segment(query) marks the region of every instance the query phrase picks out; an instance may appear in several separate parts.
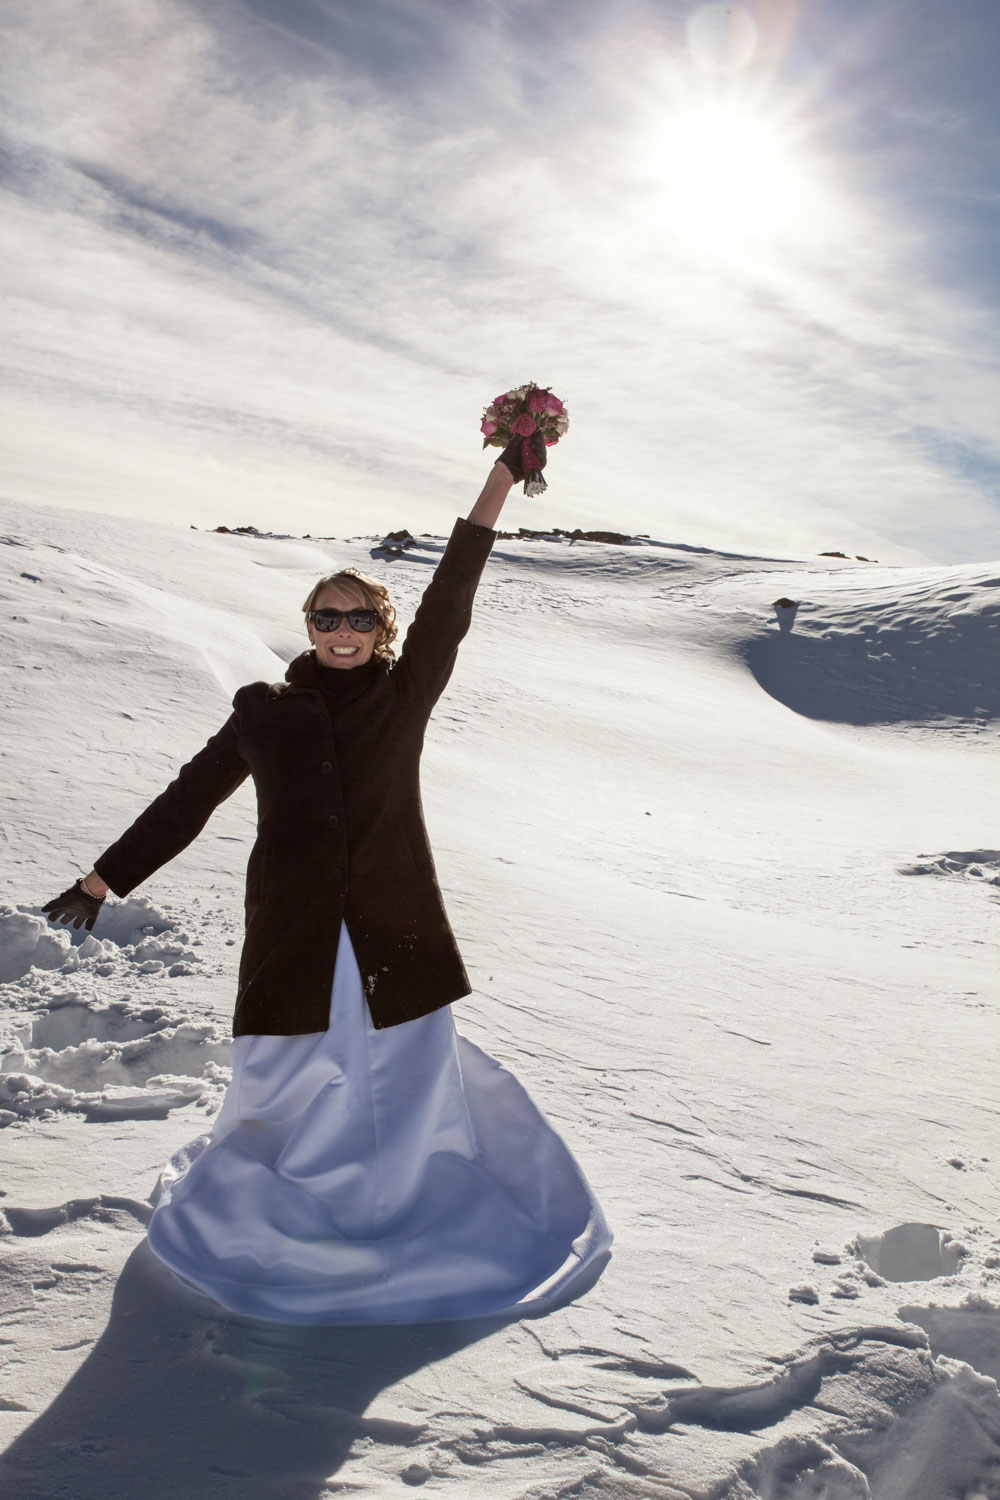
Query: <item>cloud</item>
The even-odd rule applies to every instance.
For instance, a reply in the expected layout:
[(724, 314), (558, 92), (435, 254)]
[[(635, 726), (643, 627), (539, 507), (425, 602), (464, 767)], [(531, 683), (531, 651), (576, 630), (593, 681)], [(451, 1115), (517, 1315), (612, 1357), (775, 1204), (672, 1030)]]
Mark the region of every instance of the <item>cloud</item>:
[[(144, 503), (194, 523), (238, 522), (322, 532), (334, 495), (352, 530), (402, 523), (437, 529), (475, 497), (479, 410), (501, 385), (535, 377), (567, 397), (574, 427), (554, 458), (544, 523), (605, 525), (683, 540), (789, 550), (826, 548), (965, 558), (999, 550), (996, 318), (988, 305), (929, 276), (923, 236), (899, 205), (854, 191), (850, 153), (837, 151), (837, 122), (849, 108), (831, 80), (793, 83), (788, 8), (757, 9), (767, 62), (750, 78), (705, 81), (683, 56), (686, 7), (472, 4), (222, 3), (210, 11), (171, 0), (64, 0), (24, 13), (7, 55), (2, 240), (14, 292), (6, 353), (9, 492), (27, 499), (125, 510)], [(804, 165), (808, 208), (782, 239), (704, 247), (671, 223), (649, 144), (681, 100), (713, 90), (784, 131)], [(862, 51), (876, 59), (885, 42), (869, 31)], [(536, 523), (522, 503), (514, 520)]]

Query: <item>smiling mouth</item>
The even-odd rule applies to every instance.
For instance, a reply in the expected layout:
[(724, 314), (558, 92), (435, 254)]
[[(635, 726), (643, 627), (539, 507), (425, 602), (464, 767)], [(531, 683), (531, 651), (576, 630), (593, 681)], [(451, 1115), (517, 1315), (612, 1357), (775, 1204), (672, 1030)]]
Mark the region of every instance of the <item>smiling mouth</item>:
[(349, 647), (334, 647), (330, 648), (335, 655), (342, 656), (347, 656), (355, 654), (359, 648), (353, 646)]

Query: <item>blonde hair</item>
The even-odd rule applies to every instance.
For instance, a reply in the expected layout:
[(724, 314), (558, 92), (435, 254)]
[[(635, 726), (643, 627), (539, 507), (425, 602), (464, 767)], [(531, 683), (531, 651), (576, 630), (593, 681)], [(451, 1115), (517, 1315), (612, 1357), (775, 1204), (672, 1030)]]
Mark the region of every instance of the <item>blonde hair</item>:
[(377, 639), (372, 653), (376, 658), (393, 661), (395, 654), (392, 643), (397, 639), (396, 612), (387, 588), (383, 584), (353, 568), (349, 568), (320, 578), (310, 591), (302, 607), (307, 620), (311, 611), (316, 608), (316, 600), (325, 588), (334, 587), (354, 598), (361, 607), (374, 610), (377, 616)]

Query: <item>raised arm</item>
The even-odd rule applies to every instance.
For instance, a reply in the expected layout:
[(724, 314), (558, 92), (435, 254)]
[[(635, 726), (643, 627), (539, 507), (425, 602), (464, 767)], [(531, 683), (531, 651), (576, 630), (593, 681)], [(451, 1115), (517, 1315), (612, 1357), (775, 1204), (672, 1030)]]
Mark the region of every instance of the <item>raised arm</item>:
[[(494, 528), (512, 486), (523, 477), (520, 460), (522, 440), (518, 439), (504, 450), (486, 478), (486, 482), (467, 519), (457, 521), (447, 546), (422, 599), (406, 636), (394, 679), (403, 691), (412, 691), (430, 708), (436, 701), (452, 673), (459, 645), (471, 625), (473, 599), (496, 535)], [(540, 456), (540, 466), (544, 464), (544, 448)]]
[[(524, 478), (525, 439), (516, 436), (503, 450), (495, 463), (479, 496), (468, 518), (470, 522), (494, 529), (510, 489)], [(546, 446), (541, 434), (536, 432), (527, 442), (535, 457), (528, 456), (529, 465), (540, 470), (546, 466)]]
[(494, 529), (510, 490), (515, 482), (515, 478), (502, 460), (498, 459), (489, 473), (485, 484), (468, 517), (469, 521), (475, 524)]

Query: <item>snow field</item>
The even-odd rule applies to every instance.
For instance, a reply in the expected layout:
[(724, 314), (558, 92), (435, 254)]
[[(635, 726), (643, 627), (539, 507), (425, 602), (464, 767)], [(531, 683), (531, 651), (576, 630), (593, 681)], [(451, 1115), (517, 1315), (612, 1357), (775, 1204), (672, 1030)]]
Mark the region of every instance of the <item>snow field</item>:
[[(986, 568), (892, 569), (827, 560), (744, 558), (686, 548), (499, 541), (485, 577), (472, 633), (428, 735), (424, 795), (443, 885), (476, 991), (456, 1008), (459, 1027), (510, 1066), (559, 1125), (598, 1191), (618, 1239), (604, 1278), (580, 1303), (533, 1323), (415, 1329), (293, 1330), (228, 1318), (174, 1286), (140, 1244), (148, 1199), (168, 1152), (203, 1129), (221, 1093), (253, 797), (242, 789), (183, 856), (80, 941), (44, 928), (36, 908), (97, 854), (221, 722), (239, 681), (276, 676), (300, 644), (298, 607), (314, 575), (347, 561), (387, 577), (406, 623), (442, 542), (428, 539), (393, 563), (370, 558), (369, 545), (236, 538), (11, 507), (3, 518), (3, 673), (10, 716), (0, 817), (5, 854), (0, 933), (2, 1072), (0, 1291), (7, 1309), (0, 1422), (11, 1443), (1, 1475), (14, 1500), (131, 1500), (144, 1493), (314, 1500), (347, 1491), (501, 1497), (700, 1497), (723, 1500), (996, 1500), (1000, 1493), (1000, 1406), (995, 1385), (1000, 1289), (995, 1089), (997, 819), (995, 661), (1000, 580)], [(799, 599), (791, 622), (771, 606), (780, 595)]]

